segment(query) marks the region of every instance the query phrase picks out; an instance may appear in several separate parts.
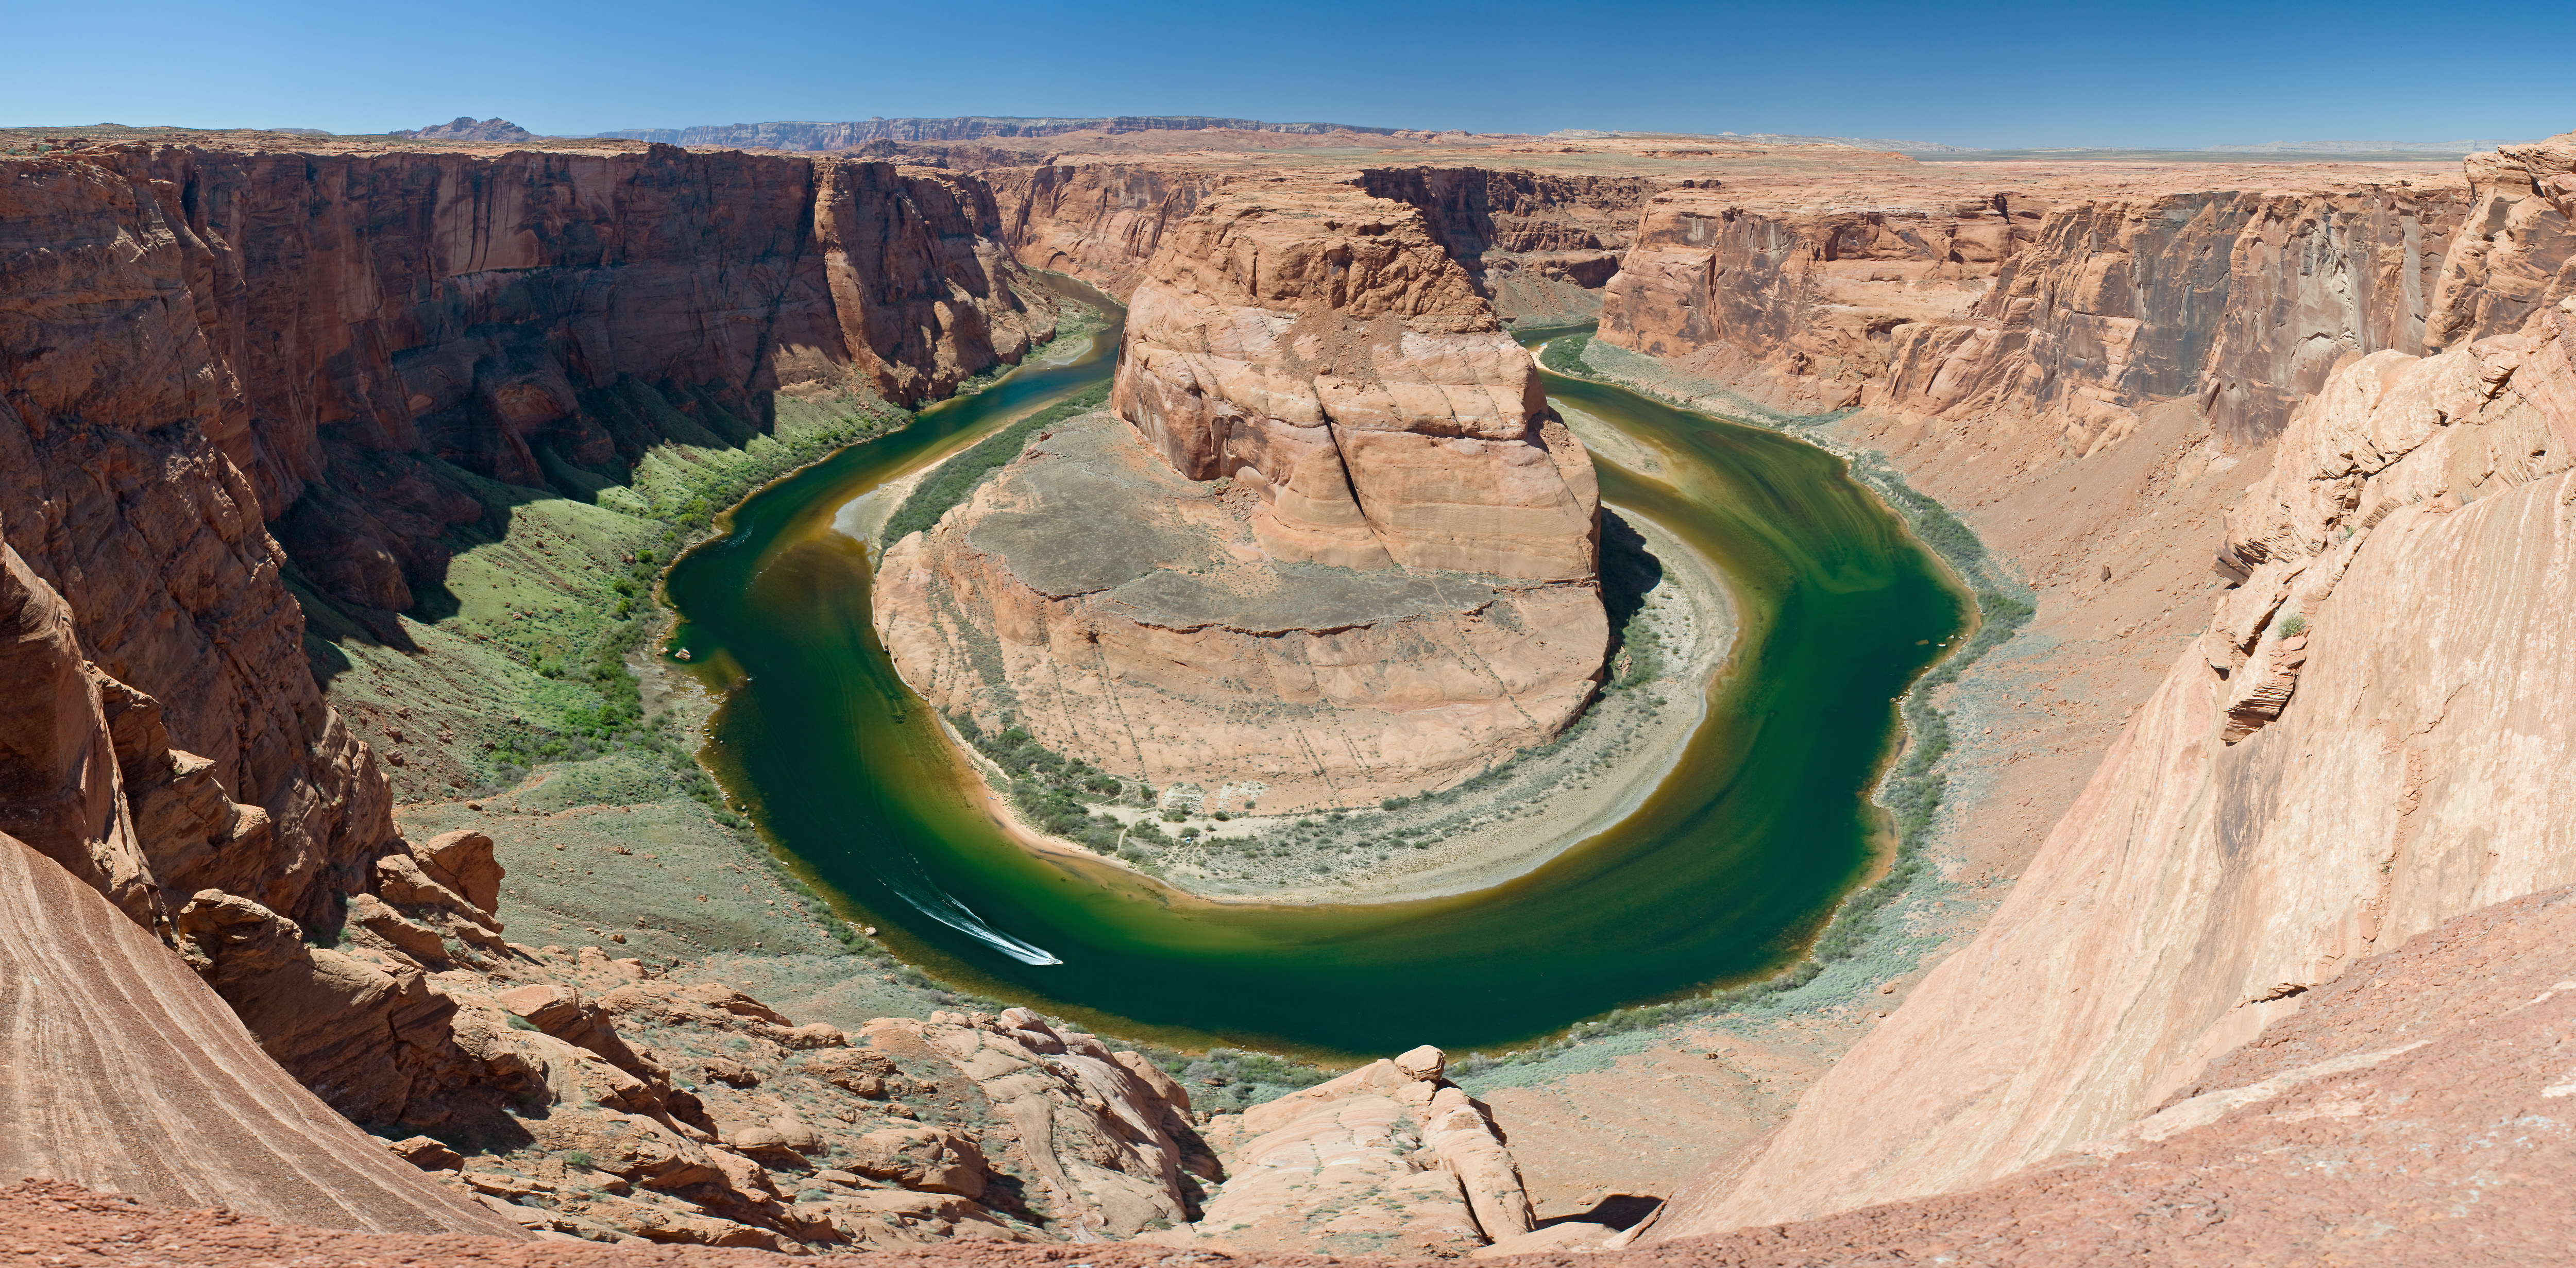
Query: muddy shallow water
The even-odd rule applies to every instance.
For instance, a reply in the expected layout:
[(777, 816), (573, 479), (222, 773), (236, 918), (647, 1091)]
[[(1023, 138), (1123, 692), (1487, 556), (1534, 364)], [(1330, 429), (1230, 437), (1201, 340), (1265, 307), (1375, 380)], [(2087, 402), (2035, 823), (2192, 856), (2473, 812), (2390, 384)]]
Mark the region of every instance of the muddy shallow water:
[(1759, 974), (1788, 961), (1870, 863), (1878, 818), (1865, 796), (1898, 731), (1894, 700), (1967, 622), (1967, 605), (1934, 561), (1831, 455), (1782, 435), (1672, 408), (1615, 387), (1546, 375), (1550, 395), (1616, 427), (1659, 457), (1656, 479), (1601, 461), (1604, 500), (1666, 527), (1725, 571), (1741, 625), (1730, 663), (1708, 687), (1708, 716), (1661, 787), (1628, 819), (1523, 877), (1474, 893), (1396, 904), (1279, 906), (1207, 903), (1111, 865), (1019, 849), (992, 823), (985, 789), (895, 673), (871, 633), (867, 548), (832, 526), (848, 503), (1110, 373), (1119, 332), (1113, 325), (1085, 358), (1018, 371), (982, 393), (925, 410), (911, 429), (850, 449), (754, 496), (733, 514), (730, 534), (685, 556), (668, 579), (693, 669), (724, 694), (707, 753), (721, 780), (795, 865), (900, 953), (951, 979), (1110, 1030), (1193, 1046), (1221, 1042), (1325, 1055), (1378, 1054), (1428, 1042), (1455, 1049), (1507, 1046), (1614, 1008)]

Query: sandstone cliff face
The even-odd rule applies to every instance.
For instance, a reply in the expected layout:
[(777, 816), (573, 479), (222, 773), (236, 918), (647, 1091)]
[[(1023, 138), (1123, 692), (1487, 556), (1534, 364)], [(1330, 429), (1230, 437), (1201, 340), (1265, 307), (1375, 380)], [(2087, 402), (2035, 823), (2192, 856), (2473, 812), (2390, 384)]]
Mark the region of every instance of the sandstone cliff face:
[(1909, 323), (1944, 323), (1964, 315), (2002, 265), (2036, 237), (2045, 206), (2017, 203), (2011, 196), (1959, 197), (1912, 207), (1746, 208), (1738, 195), (1721, 189), (1691, 187), (1664, 191), (1647, 201), (1619, 271), (1605, 286), (1599, 334), (1609, 342), (1660, 357), (1698, 356), (1721, 378), (1781, 378), (1766, 395), (1782, 406), (1820, 411), (1861, 404), (1870, 381), (1884, 378), (1892, 359), (1892, 332)]
[(1578, 175), (1484, 168), (1425, 167), (1363, 170), (1356, 184), (1372, 196), (1411, 204), (1424, 212), (1434, 235), (1486, 293), (1498, 315), (1511, 319), (1580, 320), (1599, 311), (1599, 290), (1617, 271), (1648, 199), (1667, 182), (1651, 177)]
[(1361, 805), (1454, 782), (1563, 728), (1589, 700), (1608, 645), (1607, 614), (1590, 586), (1506, 584), (1489, 577), (1340, 568), (1278, 559), (1260, 499), (1239, 485), (1223, 494), (1174, 474), (1117, 419), (1101, 412), (1058, 426), (934, 528), (892, 545), (878, 566), (874, 614), (881, 639), (908, 683), (936, 708), (966, 714), (992, 733), (1016, 723), (1052, 750), (1160, 788), (1235, 786), (1270, 810)]
[(2417, 355), (2511, 330), (2567, 292), (2576, 239), (2542, 193), (2566, 143), (2558, 140), (2473, 159), (2467, 191), (2445, 181), (2332, 181), (2311, 189), (2092, 188), (2064, 181), (1964, 198), (1953, 186), (1886, 205), (1808, 205), (1708, 188), (1669, 189), (1649, 201), (1619, 274), (1606, 286), (1600, 337), (1627, 348), (1685, 361), (1772, 406), (1808, 413), (1856, 407), (1956, 421), (2036, 417), (2078, 455), (2125, 437), (2152, 401), (2190, 399), (2227, 443), (2243, 448), (2268, 441), (2343, 357), (2388, 349)]
[(1365, 568), (1398, 564), (1557, 582), (1590, 578), (1597, 558), (1597, 489), (1587, 455), (1548, 410), (1531, 361), (1502, 331), (1468, 275), (1436, 240), (1418, 209), (1330, 186), (1219, 194), (1178, 227), (1134, 293), (1112, 404), (1181, 473), (1195, 480), (1231, 478), (1254, 489), (1264, 501), (1253, 530), (1272, 557)]
[[(2273, 469), (2227, 528), (2226, 557), (2248, 572), (2136, 718), (1986, 930), (1938, 968), (1901, 1010), (1810, 1091), (1789, 1123), (1678, 1203), (1656, 1237), (1722, 1230), (1979, 1184), (2124, 1127), (2360, 958), (2471, 909), (2576, 880), (2576, 842), (2567, 831), (2576, 785), (2565, 700), (2576, 697), (2576, 648), (2565, 632), (2576, 570), (2576, 311), (2562, 305), (2509, 333), (2422, 358), (2390, 349), (2347, 359), (2286, 425)], [(2566, 188), (2544, 171), (2542, 209), (2520, 208), (2534, 238), (2564, 232)]]
[(1188, 168), (1116, 164), (1050, 165), (985, 172), (1000, 210), (1001, 232), (1021, 265), (1070, 274), (1123, 301), (1131, 295), (1173, 224), (1191, 215), (1220, 181), (1214, 174)]
[[(0, 228), (0, 534), (68, 606), (79, 658), (153, 706), (125, 774), (134, 816), (146, 815), (147, 785), (169, 785), (158, 812), (216, 820), (147, 830), (138, 844), (171, 894), (219, 888), (316, 928), (334, 923), (336, 896), (358, 891), (392, 830), (374, 756), (324, 703), (305, 662), (287, 571), (356, 610), (401, 611), (445, 569), (442, 529), (482, 513), (431, 458), (522, 485), (547, 484), (546, 458), (595, 467), (631, 460), (661, 436), (611, 434), (581, 399), (628, 376), (760, 414), (771, 395), (863, 388), (906, 402), (937, 393), (1051, 331), (1052, 304), (1017, 293), (988, 192), (970, 180), (883, 165), (734, 155), (475, 153), (301, 154), (133, 146), (8, 161)], [(89, 839), (107, 842), (103, 776), (84, 766)], [(59, 773), (65, 751), (29, 759)]]

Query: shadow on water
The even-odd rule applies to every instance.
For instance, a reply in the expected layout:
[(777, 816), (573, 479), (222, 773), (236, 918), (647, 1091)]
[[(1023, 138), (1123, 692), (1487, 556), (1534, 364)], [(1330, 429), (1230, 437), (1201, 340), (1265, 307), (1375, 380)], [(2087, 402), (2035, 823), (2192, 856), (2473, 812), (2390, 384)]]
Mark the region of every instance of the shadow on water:
[[(870, 630), (868, 549), (831, 529), (834, 511), (866, 491), (1110, 374), (1116, 330), (1081, 362), (1017, 372), (978, 396), (926, 410), (912, 429), (850, 449), (750, 499), (734, 515), (730, 534), (684, 557), (668, 581), (696, 671), (724, 692), (708, 759), (774, 843), (853, 915), (880, 925), (897, 951), (969, 988), (1029, 1002), (1094, 1026), (1181, 1043), (1261, 1046), (1323, 1056), (1382, 1053), (1422, 1043), (1491, 1048), (1537, 1037), (1620, 1005), (1669, 997), (1774, 970), (1792, 957), (1869, 865), (1878, 818), (1865, 796), (1896, 735), (1895, 699), (1966, 620), (1966, 606), (1936, 565), (1830, 454), (1776, 434), (1674, 409), (1607, 386), (1545, 375), (1548, 389), (1669, 457), (1669, 482), (1600, 464), (1605, 501), (1664, 525), (1726, 572), (1742, 621), (1732, 670), (1708, 688), (1709, 716), (1662, 787), (1629, 819), (1524, 877), (1478, 893), (1403, 904), (1289, 907), (1209, 903), (1089, 859), (1032, 855), (995, 828), (988, 796), (895, 674)], [(1607, 543), (1610, 601), (1632, 606), (1661, 568), (1630, 533)]]

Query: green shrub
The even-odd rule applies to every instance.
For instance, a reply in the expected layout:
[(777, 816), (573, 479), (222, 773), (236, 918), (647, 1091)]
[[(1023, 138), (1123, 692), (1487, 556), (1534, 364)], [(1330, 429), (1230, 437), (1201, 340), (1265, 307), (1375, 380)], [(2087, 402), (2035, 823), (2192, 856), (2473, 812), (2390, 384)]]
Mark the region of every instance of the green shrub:
[(881, 544), (890, 544), (935, 525), (947, 511), (964, 501), (988, 476), (1018, 456), (1038, 431), (1106, 405), (1110, 386), (1104, 383), (1083, 391), (1058, 404), (1004, 428), (943, 463), (932, 476), (919, 485), (887, 523), (880, 537)]

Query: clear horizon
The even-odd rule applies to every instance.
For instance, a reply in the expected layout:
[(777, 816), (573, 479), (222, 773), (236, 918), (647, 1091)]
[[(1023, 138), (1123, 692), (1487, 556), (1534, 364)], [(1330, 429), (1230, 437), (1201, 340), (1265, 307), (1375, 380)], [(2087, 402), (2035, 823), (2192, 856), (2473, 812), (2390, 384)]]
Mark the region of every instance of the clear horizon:
[[(2426, 11), (2389, 4), (2167, 5), (2152, 18), (2013, 1), (1977, 11), (1975, 27), (1932, 11), (1880, 2), (1845, 4), (1829, 22), (1768, 6), (1631, 3), (1577, 12), (1529, 3), (1310, 6), (1299, 18), (1156, 1), (1091, 14), (1007, 0), (962, 17), (879, 3), (766, 0), (717, 13), (663, 1), (514, 4), (461, 0), (436, 16), (289, 0), (249, 4), (212, 25), (201, 7), (142, 0), (116, 10), (124, 64), (190, 68), (184, 75), (101, 74), (96, 57), (23, 56), (0, 91), (0, 122), (10, 126), (310, 127), (347, 135), (498, 116), (545, 135), (790, 120), (839, 121), (879, 117), (1192, 115), (1489, 132), (1611, 131), (1772, 133), (1895, 139), (1981, 148), (2188, 148), (2281, 141), (2531, 139), (2576, 129), (2576, 81), (2562, 67), (2576, 35), (2576, 7), (2509, 3), (2481, 9), (2477, 38), (2409, 39)], [(99, 43), (97, 18), (65, 7), (12, 15), (13, 42), (25, 50), (79, 50)]]

